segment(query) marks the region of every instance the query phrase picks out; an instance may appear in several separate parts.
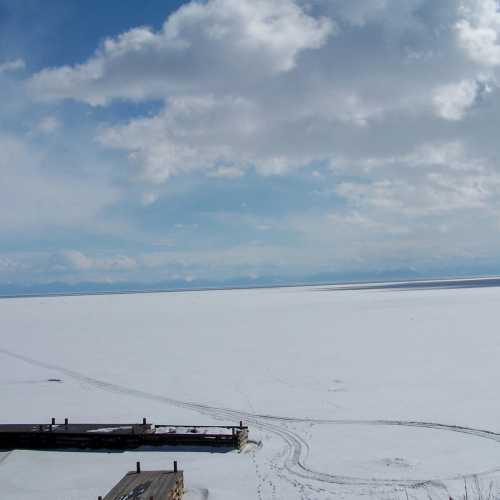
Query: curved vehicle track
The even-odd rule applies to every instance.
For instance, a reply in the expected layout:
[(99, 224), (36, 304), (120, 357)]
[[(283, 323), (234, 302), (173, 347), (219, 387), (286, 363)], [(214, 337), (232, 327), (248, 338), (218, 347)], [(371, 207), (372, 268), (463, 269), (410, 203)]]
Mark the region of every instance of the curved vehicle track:
[(80, 382), (107, 392), (126, 395), (142, 399), (160, 402), (176, 407), (187, 409), (225, 421), (243, 420), (253, 426), (276, 436), (284, 442), (284, 449), (270, 461), (270, 468), (282, 479), (302, 490), (307, 489), (320, 493), (329, 491), (326, 488), (329, 484), (373, 488), (381, 487), (400, 491), (430, 487), (445, 488), (443, 481), (474, 478), (498, 472), (500, 468), (486, 471), (479, 471), (464, 475), (444, 478), (398, 479), (389, 479), (354, 477), (316, 471), (307, 466), (310, 451), (309, 444), (298, 434), (286, 427), (286, 423), (307, 423), (317, 425), (353, 425), (414, 427), (462, 433), (500, 442), (500, 434), (485, 430), (461, 426), (419, 421), (385, 420), (353, 420), (305, 418), (257, 414), (199, 403), (183, 401), (99, 380), (66, 368), (38, 360), (1, 348), (0, 353), (36, 366), (55, 371)]
[(11, 451), (4, 452), (0, 451), (0, 465), (6, 461), (11, 453)]

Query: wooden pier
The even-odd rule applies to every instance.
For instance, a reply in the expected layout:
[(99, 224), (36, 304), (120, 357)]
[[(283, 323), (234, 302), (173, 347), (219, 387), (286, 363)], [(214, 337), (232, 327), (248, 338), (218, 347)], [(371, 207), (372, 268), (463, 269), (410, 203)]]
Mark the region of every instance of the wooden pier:
[(0, 425), (0, 449), (34, 449), (55, 450), (59, 449), (124, 450), (136, 449), (141, 447), (182, 446), (215, 447), (219, 448), (242, 449), (248, 441), (248, 429), (241, 421), (239, 426), (197, 426), (175, 425), (155, 425), (147, 423), (145, 418), (141, 424), (74, 424), (65, 419), (64, 423), (57, 423), (53, 418), (50, 424), (16, 424)]
[(184, 483), (183, 472), (177, 469), (177, 462), (174, 462), (174, 471), (141, 471), (140, 463), (138, 461), (136, 471), (127, 473), (119, 483), (103, 498), (99, 496), (98, 500), (121, 500), (125, 499), (164, 500), (181, 500), (183, 495)]

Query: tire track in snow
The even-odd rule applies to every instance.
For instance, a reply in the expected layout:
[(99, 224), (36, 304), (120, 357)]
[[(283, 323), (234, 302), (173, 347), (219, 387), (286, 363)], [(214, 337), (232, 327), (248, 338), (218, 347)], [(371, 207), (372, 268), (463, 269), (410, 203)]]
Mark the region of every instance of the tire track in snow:
[[(70, 378), (105, 391), (168, 404), (172, 406), (191, 410), (221, 420), (244, 420), (249, 424), (278, 437), (284, 442), (284, 459), (279, 460), (275, 457), (270, 464), (279, 476), (301, 489), (306, 488), (316, 491), (325, 491), (324, 487), (329, 484), (363, 487), (388, 487), (392, 489), (413, 489), (433, 487), (444, 488), (443, 480), (467, 479), (499, 472), (500, 468), (441, 479), (385, 479), (356, 477), (332, 474), (313, 470), (306, 465), (310, 451), (309, 444), (298, 434), (285, 427), (286, 423), (308, 423), (318, 425), (354, 425), (415, 427), (456, 432), (500, 442), (500, 434), (490, 431), (460, 426), (418, 421), (386, 420), (353, 420), (304, 418), (257, 414), (221, 407), (212, 406), (201, 403), (183, 401), (107, 382), (90, 377), (73, 370), (38, 360), (1, 348), (0, 352), (7, 356), (18, 359), (30, 364), (61, 373)], [(299, 480), (321, 483), (322, 488), (318, 489), (312, 485), (298, 481)], [(287, 477), (286, 472), (292, 477)]]
[[(2, 465), (8, 458), (12, 452), (13, 451), (8, 451), (2, 456), (0, 456), (0, 465)], [(1, 451), (0, 453), (2, 453)]]

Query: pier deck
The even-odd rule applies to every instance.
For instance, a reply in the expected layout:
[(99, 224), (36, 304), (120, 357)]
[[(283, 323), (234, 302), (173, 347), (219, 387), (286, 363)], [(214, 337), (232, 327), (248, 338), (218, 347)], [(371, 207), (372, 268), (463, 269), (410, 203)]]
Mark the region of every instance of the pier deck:
[(168, 500), (180, 500), (183, 495), (183, 475), (182, 471), (175, 472), (163, 471), (144, 471), (142, 472), (128, 472), (120, 482), (105, 496), (103, 500), (141, 499)]
[(144, 446), (182, 446), (223, 447), (235, 449), (241, 449), (246, 443), (248, 439), (248, 428), (242, 425), (238, 426), (197, 426), (175, 425), (155, 425), (147, 423), (144, 419), (142, 424), (82, 424), (65, 423), (57, 424), (54, 419), (51, 424), (16, 424), (0, 425), (0, 449), (112, 449), (125, 450), (134, 449)]

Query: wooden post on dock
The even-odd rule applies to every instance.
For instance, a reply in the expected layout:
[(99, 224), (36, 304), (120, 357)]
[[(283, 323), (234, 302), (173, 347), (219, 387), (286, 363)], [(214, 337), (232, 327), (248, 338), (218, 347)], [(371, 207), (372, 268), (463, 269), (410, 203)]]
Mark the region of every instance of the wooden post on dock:
[(178, 462), (176, 461), (174, 461), (174, 472), (178, 472)]
[(136, 462), (136, 472), (138, 475), (141, 471), (141, 464), (140, 462)]

